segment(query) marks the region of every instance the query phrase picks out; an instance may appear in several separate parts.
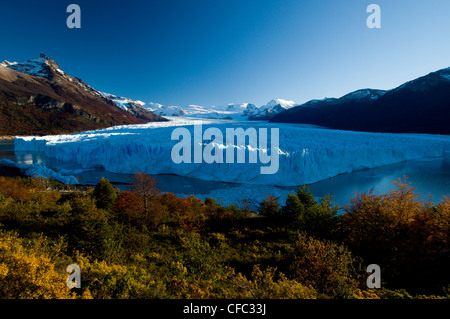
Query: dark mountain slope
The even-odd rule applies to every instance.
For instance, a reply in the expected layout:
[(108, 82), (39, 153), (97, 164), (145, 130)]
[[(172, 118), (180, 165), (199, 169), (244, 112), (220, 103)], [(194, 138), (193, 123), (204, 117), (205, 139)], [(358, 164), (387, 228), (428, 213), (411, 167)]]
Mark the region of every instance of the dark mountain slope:
[(62, 71), (54, 61), (42, 54), (39, 58), (20, 63), (11, 63), (4, 61), (0, 66), (0, 135), (33, 135), (66, 133), (103, 128), (116, 125), (133, 124), (140, 124), (155, 121), (166, 120), (161, 117), (145, 109), (139, 110), (139, 114), (132, 114), (120, 108), (111, 100), (107, 98), (78, 78), (72, 77)]
[(272, 118), (270, 122), (280, 122), (313, 124), (337, 129), (380, 132), (450, 134), (450, 68), (440, 70), (406, 83), (390, 91), (371, 90), (369, 89), (356, 91), (338, 99), (327, 99), (320, 101), (311, 101), (283, 112)]

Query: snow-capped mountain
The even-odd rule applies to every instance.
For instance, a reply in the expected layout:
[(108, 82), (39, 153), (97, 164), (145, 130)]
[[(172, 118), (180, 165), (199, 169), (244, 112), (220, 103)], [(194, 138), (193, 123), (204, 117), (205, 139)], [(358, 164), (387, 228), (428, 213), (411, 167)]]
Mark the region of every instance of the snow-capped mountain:
[(430, 88), (438, 85), (442, 82), (446, 83), (450, 82), (450, 67), (443, 69), (431, 73), (427, 75), (407, 82), (390, 91), (397, 92), (403, 90), (407, 90), (413, 92), (423, 92)]
[(39, 77), (44, 78), (50, 81), (53, 81), (54, 85), (63, 85), (66, 80), (84, 91), (97, 97), (103, 97), (100, 93), (84, 82), (79, 78), (71, 76), (63, 71), (54, 60), (51, 59), (42, 52), (39, 57), (21, 62), (13, 62), (3, 61), (1, 65), (17, 72)]
[(52, 67), (56, 71), (62, 75), (65, 73), (58, 67), (54, 61), (50, 60), (45, 54), (41, 53), (39, 57), (34, 59), (28, 60), (21, 62), (15, 62), (3, 61), (0, 65), (4, 67), (7, 67), (11, 69), (21, 73), (25, 73), (34, 76), (38, 76), (46, 78), (52, 81), (53, 77)]
[(133, 100), (128, 98), (115, 95), (103, 92), (98, 92), (107, 99), (110, 100), (118, 107), (138, 118), (143, 119), (147, 117), (149, 110), (144, 107), (145, 103), (139, 100)]
[(111, 100), (119, 107), (127, 111), (131, 108), (138, 107), (142, 107), (146, 104), (143, 102), (138, 100), (136, 101), (130, 99), (125, 97), (118, 96), (116, 95), (103, 92), (100, 92), (103, 96)]
[(383, 90), (367, 89), (361, 89), (347, 94), (340, 98), (341, 101), (365, 101), (369, 100), (374, 101), (378, 99), (382, 96), (388, 91)]
[(184, 107), (169, 105), (164, 105), (153, 102), (149, 102), (145, 107), (154, 113), (163, 116), (181, 116), (188, 115), (193, 116), (193, 114), (201, 113), (199, 114), (206, 113), (204, 114), (210, 113), (205, 111), (201, 106), (191, 105)]
[[(106, 97), (77, 77), (72, 77), (61, 69), (55, 61), (41, 53), (39, 57), (21, 62), (15, 62), (3, 61), (0, 65), (0, 96), (8, 107), (8, 112), (3, 118), (10, 118), (10, 121), (0, 121), (0, 133), (5, 134), (49, 134), (102, 128), (114, 125), (145, 123), (164, 119), (138, 105), (133, 108), (125, 110), (113, 100)], [(5, 113), (6, 109), (0, 108), (0, 113)]]
[(270, 100), (266, 105), (264, 105), (258, 108), (254, 107), (247, 107), (243, 114), (250, 120), (268, 120), (280, 113), (295, 106), (297, 104), (293, 101), (289, 101), (281, 99)]
[(446, 68), (439, 71), (437, 73), (439, 76), (448, 81), (450, 81), (450, 67), (448, 68)]
[(314, 100), (292, 108), (272, 118), (272, 122), (298, 123), (318, 125), (338, 129), (378, 132), (450, 134), (450, 68), (445, 68), (407, 82), (391, 90), (384, 90), (364, 89), (355, 91), (338, 98), (319, 100)]
[(201, 118), (218, 119), (244, 119), (242, 116), (242, 112), (246, 109), (249, 103), (245, 103), (239, 104), (231, 103), (227, 105), (221, 106), (208, 106), (192, 105), (182, 106), (164, 105), (157, 103), (150, 103), (144, 107), (146, 107), (153, 112), (161, 116), (184, 116)]
[(253, 105), (249, 103), (240, 103), (242, 104), (236, 103), (229, 103), (229, 104), (225, 106), (226, 110), (226, 111), (235, 112), (242, 112), (246, 110), (244, 109), (247, 109), (249, 105)]
[(157, 103), (150, 103), (144, 106), (156, 114), (163, 116), (182, 116), (202, 118), (217, 119), (255, 120), (268, 120), (273, 116), (285, 110), (294, 106), (296, 102), (280, 99), (279, 99), (269, 101), (267, 104), (260, 107), (250, 103), (231, 103), (219, 106), (201, 106), (197, 105), (177, 106), (170, 106)]
[(18, 72), (27, 74), (29, 75), (42, 77), (52, 81), (59, 82), (61, 77), (66, 80), (77, 86), (83, 90), (93, 95), (102, 99), (106, 99), (106, 103), (114, 105), (134, 115), (139, 114), (143, 115), (146, 111), (143, 107), (144, 103), (140, 101), (134, 101), (128, 98), (102, 92), (96, 90), (78, 78), (71, 76), (65, 72), (51, 59), (42, 52), (39, 57), (21, 62), (15, 62), (3, 61), (0, 65)]
[(39, 58), (33, 59), (18, 63), (14, 62), (5, 61), (0, 65), (18, 72), (45, 78), (51, 81), (55, 81), (55, 76), (64, 78), (80, 88), (104, 100), (110, 105), (114, 105), (127, 112), (139, 118), (143, 117), (144, 110), (150, 111), (160, 116), (185, 116), (201, 118), (251, 120), (267, 120), (279, 113), (294, 106), (296, 102), (280, 99), (275, 99), (270, 101), (265, 105), (258, 107), (250, 103), (230, 103), (225, 105), (215, 106), (210, 106), (190, 105), (182, 106), (164, 105), (152, 102), (147, 103), (137, 100), (138, 101), (116, 95), (95, 90), (78, 78), (72, 77), (60, 69), (58, 65), (44, 54), (41, 54)]
[(297, 104), (293, 101), (291, 101), (280, 99), (274, 99), (276, 100), (272, 100), (264, 106), (262, 107), (272, 108), (276, 107), (278, 105), (286, 109), (290, 108), (296, 105)]

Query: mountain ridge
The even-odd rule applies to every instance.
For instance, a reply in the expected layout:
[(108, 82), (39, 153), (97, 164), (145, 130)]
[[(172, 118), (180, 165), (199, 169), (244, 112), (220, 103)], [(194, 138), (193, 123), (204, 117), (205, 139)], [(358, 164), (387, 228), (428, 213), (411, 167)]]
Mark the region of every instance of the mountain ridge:
[(143, 108), (139, 109), (139, 114), (123, 110), (112, 100), (107, 98), (79, 78), (70, 76), (59, 68), (55, 61), (54, 61), (41, 52), (40, 57), (19, 63), (6, 61), (0, 62), (0, 134), (7, 135), (21, 135), (25, 134), (38, 135), (67, 133), (108, 127), (116, 125), (133, 124), (141, 124), (153, 121), (166, 120)]
[(246, 102), (244, 103), (230, 103), (226, 105), (216, 106), (202, 106), (196, 105), (178, 106), (164, 105), (157, 103), (150, 102), (148, 106), (143, 106), (157, 114), (163, 116), (184, 116), (205, 118), (222, 119), (251, 120), (267, 120), (279, 113), (296, 105), (294, 101), (289, 101), (281, 99), (275, 99), (270, 101), (266, 104), (258, 107), (254, 104)]
[(269, 122), (311, 124), (336, 129), (375, 132), (410, 133), (450, 134), (450, 68), (444, 68), (407, 82), (390, 90), (364, 89), (351, 92), (339, 98), (332, 98), (321, 100), (312, 100), (282, 112), (271, 118)]

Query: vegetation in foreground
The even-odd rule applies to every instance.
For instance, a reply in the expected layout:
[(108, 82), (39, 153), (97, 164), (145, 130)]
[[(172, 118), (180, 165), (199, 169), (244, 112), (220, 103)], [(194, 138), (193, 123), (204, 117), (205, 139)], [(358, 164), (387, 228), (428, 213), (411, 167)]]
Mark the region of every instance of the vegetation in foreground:
[[(412, 186), (397, 180), (395, 190), (383, 195), (368, 193), (355, 196), (342, 215), (329, 196), (317, 201), (306, 186), (291, 194), (282, 208), (274, 196), (268, 195), (256, 211), (234, 205), (225, 206), (210, 198), (203, 201), (194, 197), (179, 198), (172, 194), (159, 192), (152, 176), (138, 173), (134, 178), (131, 191), (119, 191), (103, 178), (94, 188), (76, 188), (42, 179), (0, 177), (0, 298), (293, 298), (297, 299), (322, 298), (449, 298), (449, 245), (450, 197), (445, 197), (437, 204), (421, 201)], [(382, 289), (368, 289), (366, 266), (377, 263), (381, 268)], [(81, 288), (66, 288), (66, 266), (77, 263), (81, 269)]]

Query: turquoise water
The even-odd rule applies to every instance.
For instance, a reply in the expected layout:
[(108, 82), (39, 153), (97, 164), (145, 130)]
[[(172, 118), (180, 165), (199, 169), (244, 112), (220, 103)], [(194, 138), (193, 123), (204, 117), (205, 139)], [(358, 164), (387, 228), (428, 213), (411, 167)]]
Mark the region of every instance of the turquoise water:
[[(406, 176), (421, 195), (422, 199), (426, 199), (430, 194), (436, 202), (441, 199), (443, 195), (450, 195), (450, 158), (434, 158), (430, 159), (415, 160), (371, 169), (363, 170), (341, 175), (309, 185), (315, 196), (320, 197), (330, 194), (334, 196), (335, 203), (342, 205), (348, 203), (350, 198), (358, 192), (367, 192), (372, 189), (376, 193), (384, 193), (394, 188), (393, 181)], [(172, 192), (176, 194), (192, 194), (207, 195), (212, 191), (225, 190), (229, 193), (234, 187), (238, 192), (240, 184), (205, 181), (198, 179), (172, 175), (154, 175), (158, 183), (157, 187), (165, 192)], [(54, 158), (48, 158), (45, 153), (37, 152), (14, 152), (13, 141), (0, 141), (0, 158), (4, 158), (25, 164), (39, 163), (55, 170), (66, 169), (74, 170), (80, 168), (78, 164), (57, 162)], [(101, 177), (105, 177), (118, 187), (122, 189), (127, 189), (132, 175), (110, 173), (101, 168), (96, 168), (89, 171), (82, 172), (79, 176), (81, 184), (90, 185), (95, 185)], [(255, 202), (259, 202), (265, 198), (265, 194), (261, 194), (260, 198), (254, 198)], [(278, 190), (295, 191), (295, 187), (289, 188), (277, 188)], [(253, 187), (248, 184), (248, 188)]]
[(348, 199), (358, 192), (367, 192), (371, 190), (378, 194), (385, 193), (395, 188), (393, 181), (407, 177), (407, 181), (411, 183), (417, 190), (423, 200), (426, 200), (430, 194), (435, 202), (439, 200), (445, 195), (450, 195), (450, 158), (439, 158), (435, 159), (430, 159), (414, 160), (367, 170), (357, 171), (347, 174), (340, 175), (327, 180), (321, 181), (309, 186), (316, 196), (322, 196), (329, 192), (335, 196), (335, 201), (339, 203), (349, 203)]

